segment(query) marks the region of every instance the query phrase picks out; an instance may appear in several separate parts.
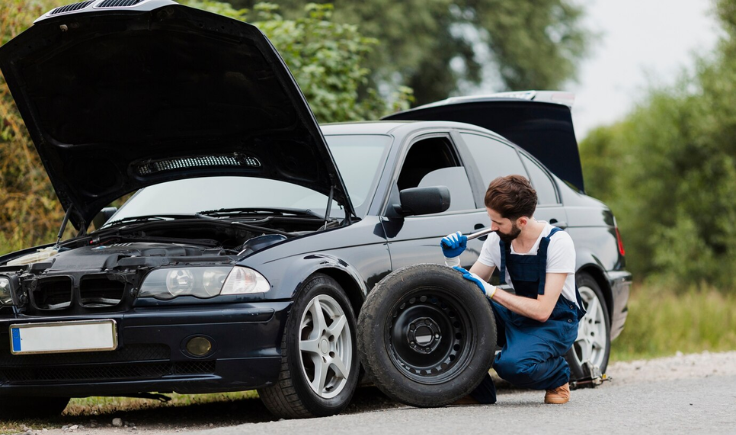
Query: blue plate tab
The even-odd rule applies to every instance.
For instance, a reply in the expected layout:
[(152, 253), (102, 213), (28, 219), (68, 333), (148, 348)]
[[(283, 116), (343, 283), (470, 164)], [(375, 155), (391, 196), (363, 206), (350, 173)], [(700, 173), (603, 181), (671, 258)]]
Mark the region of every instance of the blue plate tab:
[(11, 329), (12, 337), (13, 351), (17, 352), (21, 351), (21, 344), (20, 329), (18, 328), (13, 328)]

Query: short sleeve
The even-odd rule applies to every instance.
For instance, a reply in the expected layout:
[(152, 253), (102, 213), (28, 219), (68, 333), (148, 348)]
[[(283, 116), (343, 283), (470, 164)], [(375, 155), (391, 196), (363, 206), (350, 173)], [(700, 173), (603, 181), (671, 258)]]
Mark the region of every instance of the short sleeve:
[(547, 264), (546, 273), (575, 273), (576, 255), (573, 241), (569, 234), (564, 232), (558, 232), (550, 238), (550, 242), (547, 253)]
[(496, 233), (491, 233), (486, 240), (483, 245), (481, 251), (478, 261), (483, 264), (490, 267), (497, 267), (500, 262), (500, 258), (499, 243), (500, 239)]

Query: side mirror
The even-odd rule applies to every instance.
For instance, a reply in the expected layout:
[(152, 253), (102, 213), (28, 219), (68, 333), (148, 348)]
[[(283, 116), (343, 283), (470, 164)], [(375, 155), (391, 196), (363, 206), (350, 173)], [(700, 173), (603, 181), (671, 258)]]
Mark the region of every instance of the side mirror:
[(99, 229), (118, 211), (117, 207), (105, 207), (94, 217), (92, 222), (95, 228), (95, 229)]
[(421, 187), (405, 189), (400, 192), (400, 204), (394, 204), (394, 208), (396, 212), (403, 216), (414, 215), (421, 215), (439, 213), (446, 211), (450, 206), (451, 201), (449, 188), (442, 186), (434, 186), (432, 187)]

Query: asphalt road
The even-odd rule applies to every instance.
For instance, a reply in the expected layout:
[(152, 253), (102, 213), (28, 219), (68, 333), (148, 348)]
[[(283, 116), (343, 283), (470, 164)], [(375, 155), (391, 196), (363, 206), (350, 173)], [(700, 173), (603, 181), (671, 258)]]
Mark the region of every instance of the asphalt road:
[(679, 379), (649, 383), (616, 385), (615, 380), (597, 388), (573, 391), (571, 402), (565, 405), (546, 405), (542, 404), (543, 392), (533, 391), (508, 391), (499, 395), (498, 404), (492, 405), (458, 406), (430, 409), (422, 409), (407, 407), (380, 410), (317, 419), (285, 420), (263, 423), (253, 423), (186, 433), (203, 435), (266, 434), (270, 435), (345, 434), (357, 435), (364, 434), (487, 434), (495, 432), (506, 434), (532, 434), (551, 433), (580, 434), (730, 434), (736, 434), (736, 375), (691, 379)]
[[(680, 434), (736, 435), (736, 352), (702, 353), (654, 359), (612, 363), (607, 373), (614, 379), (595, 389), (572, 391), (572, 401), (565, 405), (543, 405), (543, 392), (513, 389), (507, 384), (500, 384), (498, 404), (426, 409), (412, 408), (393, 402), (375, 388), (359, 388), (345, 413), (338, 416), (316, 419), (276, 421), (258, 399), (246, 399), (230, 402), (217, 402), (179, 406), (162, 406), (102, 413), (68, 414), (58, 419), (37, 424), (29, 433), (36, 435), (170, 435), (189, 434), (212, 435), (245, 434), (288, 435), (381, 434), (440, 434), (455, 435), (503, 433), (508, 434)], [(112, 418), (122, 418), (130, 427), (112, 427)]]

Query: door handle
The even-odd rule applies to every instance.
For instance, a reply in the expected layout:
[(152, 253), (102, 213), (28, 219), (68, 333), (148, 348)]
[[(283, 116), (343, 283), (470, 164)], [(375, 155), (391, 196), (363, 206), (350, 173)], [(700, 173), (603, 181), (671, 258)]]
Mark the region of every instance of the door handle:
[(557, 219), (553, 218), (549, 220), (549, 222), (550, 224), (559, 228), (564, 229), (568, 227), (567, 222), (563, 221), (558, 221)]

